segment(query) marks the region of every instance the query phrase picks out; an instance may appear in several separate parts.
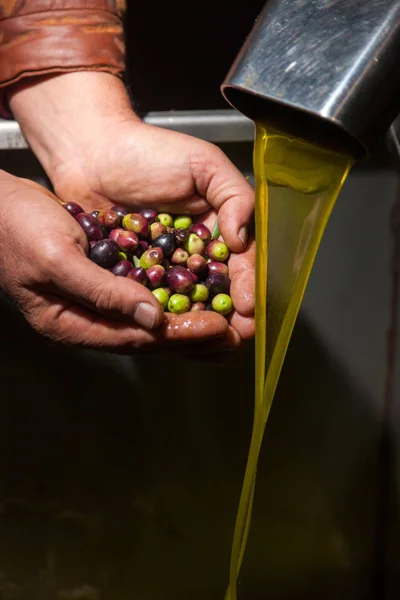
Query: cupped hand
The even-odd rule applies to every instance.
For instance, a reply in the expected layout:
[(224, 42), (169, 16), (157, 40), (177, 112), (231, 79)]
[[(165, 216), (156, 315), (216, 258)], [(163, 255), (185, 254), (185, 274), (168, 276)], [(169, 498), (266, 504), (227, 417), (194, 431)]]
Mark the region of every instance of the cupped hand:
[[(116, 77), (100, 73), (72, 73), (48, 78), (33, 85), (15, 89), (10, 101), (12, 109), (17, 117), (30, 144), (46, 169), (58, 197), (65, 201), (75, 201), (89, 211), (121, 204), (133, 211), (146, 207), (177, 214), (188, 214), (212, 228), (217, 220), (221, 234), (231, 251), (229, 265), (232, 282), (231, 293), (235, 311), (228, 317), (232, 326), (242, 339), (251, 338), (254, 334), (255, 242), (248, 238), (247, 227), (252, 216), (254, 204), (254, 191), (241, 173), (218, 147), (196, 138), (143, 123), (133, 112), (124, 87)], [(215, 317), (208, 312), (203, 318), (211, 321)], [(30, 108), (35, 105), (35, 119)], [(47, 126), (40, 125), (41, 119)]]
[(65, 201), (74, 200), (81, 203), (87, 209), (109, 208), (115, 204), (123, 205), (134, 211), (148, 206), (159, 211), (194, 215), (195, 221), (205, 223), (212, 230), (217, 219), (221, 235), (231, 250), (229, 265), (232, 282), (232, 298), (235, 309), (229, 321), (243, 339), (254, 335), (254, 277), (255, 255), (254, 241), (248, 239), (247, 226), (252, 216), (255, 193), (242, 175), (218, 147), (195, 138), (142, 123), (132, 116), (105, 126), (98, 133), (81, 155), (79, 163), (70, 162), (61, 164), (53, 177), (56, 194)]
[(143, 286), (129, 279), (118, 277), (94, 264), (87, 257), (88, 243), (83, 230), (61, 205), (56, 197), (38, 184), (0, 172), (2, 199), (0, 206), (0, 287), (15, 303), (34, 329), (54, 342), (106, 349), (127, 353), (134, 351), (191, 343), (193, 347), (206, 348), (210, 340), (214, 348), (239, 345), (239, 336), (223, 317), (215, 313), (189, 313), (185, 315), (165, 315), (153, 294)]

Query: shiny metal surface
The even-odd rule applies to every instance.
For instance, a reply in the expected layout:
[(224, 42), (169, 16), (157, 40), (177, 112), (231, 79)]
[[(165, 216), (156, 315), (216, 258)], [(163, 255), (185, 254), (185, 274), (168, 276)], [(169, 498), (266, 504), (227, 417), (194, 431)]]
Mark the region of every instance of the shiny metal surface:
[(263, 117), (275, 124), (287, 123), (301, 135), (334, 144), (345, 145), (357, 157), (364, 155), (368, 149), (388, 128), (400, 109), (400, 80), (399, 69), (400, 47), (400, 0), (269, 0), (265, 6), (222, 86), (222, 91), (227, 101), (252, 119)]
[(400, 115), (392, 124), (389, 129), (387, 137), (387, 142), (389, 150), (394, 158), (400, 173)]
[[(149, 112), (144, 119), (146, 123), (187, 134), (215, 143), (234, 142), (252, 142), (254, 138), (254, 125), (251, 120), (232, 109), (224, 110), (175, 111)], [(25, 149), (29, 147), (16, 121), (0, 119), (0, 150), (13, 149)]]

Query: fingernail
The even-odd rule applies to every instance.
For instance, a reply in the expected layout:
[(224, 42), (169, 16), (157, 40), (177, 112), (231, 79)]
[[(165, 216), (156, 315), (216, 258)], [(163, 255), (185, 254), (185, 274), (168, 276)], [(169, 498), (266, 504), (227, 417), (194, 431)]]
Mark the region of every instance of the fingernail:
[(158, 313), (155, 307), (148, 303), (139, 303), (135, 310), (133, 314), (134, 319), (137, 324), (144, 328), (149, 329), (153, 329), (156, 323)]
[(242, 243), (244, 247), (246, 246), (248, 237), (247, 228), (243, 226), (240, 230), (238, 236)]

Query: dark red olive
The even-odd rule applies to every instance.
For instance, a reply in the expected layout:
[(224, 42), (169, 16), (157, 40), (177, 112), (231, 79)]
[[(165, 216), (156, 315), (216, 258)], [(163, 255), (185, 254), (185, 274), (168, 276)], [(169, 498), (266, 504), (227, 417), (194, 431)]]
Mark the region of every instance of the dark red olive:
[(111, 271), (114, 275), (126, 277), (132, 269), (133, 268), (131, 263), (127, 260), (120, 260), (111, 270)]
[(65, 204), (63, 204), (64, 209), (75, 218), (79, 214), (84, 212), (83, 208), (79, 205), (73, 202), (69, 202)]
[(154, 265), (146, 270), (146, 274), (148, 279), (150, 283), (151, 288), (155, 289), (163, 286), (164, 281), (166, 272), (164, 268), (160, 265)]
[(118, 205), (111, 207), (111, 210), (115, 212), (119, 215), (121, 219), (127, 214), (129, 213), (129, 211), (126, 207)]
[(136, 282), (146, 286), (148, 282), (147, 274), (145, 269), (140, 267), (136, 267), (138, 268), (134, 268), (128, 273), (127, 278), (136, 281)]
[(121, 217), (114, 211), (99, 211), (97, 217), (102, 226), (109, 230), (115, 229), (120, 226), (121, 221)]
[(209, 289), (211, 297), (220, 294), (229, 294), (231, 281), (229, 277), (220, 273), (216, 273), (209, 276), (206, 281), (205, 285)]
[(152, 224), (155, 220), (157, 217), (157, 213), (155, 210), (151, 209), (144, 209), (140, 211), (140, 214), (147, 220), (149, 224)]
[(205, 270), (206, 266), (207, 266), (206, 259), (202, 256), (199, 254), (193, 254), (188, 258), (187, 263), (187, 268), (192, 272), (197, 274), (200, 273)]
[(101, 225), (97, 219), (91, 215), (86, 213), (81, 213), (76, 216), (76, 220), (84, 231), (89, 241), (97, 241), (102, 240), (104, 236), (103, 231)]
[(93, 246), (90, 250), (89, 254), (89, 258), (98, 265), (106, 269), (112, 269), (118, 261), (119, 255), (119, 248), (116, 242), (110, 239), (103, 239)]
[(169, 269), (166, 275), (167, 284), (173, 291), (180, 294), (184, 294), (190, 292), (194, 285), (191, 274), (188, 270), (183, 267), (178, 266), (174, 266)]
[(209, 275), (217, 273), (225, 275), (229, 275), (229, 270), (228, 266), (224, 263), (215, 261), (212, 261), (207, 264), (207, 268)]
[(194, 233), (206, 244), (208, 244), (211, 240), (211, 233), (207, 226), (201, 223), (196, 223), (191, 225), (190, 230), (189, 228), (190, 233)]

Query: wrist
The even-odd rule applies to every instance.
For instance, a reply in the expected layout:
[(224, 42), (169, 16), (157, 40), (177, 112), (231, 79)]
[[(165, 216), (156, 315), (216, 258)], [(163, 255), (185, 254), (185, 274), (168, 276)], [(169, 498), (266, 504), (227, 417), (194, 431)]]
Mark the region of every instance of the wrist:
[(125, 88), (121, 80), (117, 77), (108, 73), (88, 72), (75, 72), (35, 80), (28, 85), (15, 86), (9, 96), (10, 107), (29, 144), (43, 166), (53, 183), (57, 172), (70, 163), (81, 164), (98, 134), (119, 122), (129, 119), (140, 123), (140, 119), (135, 115)]

